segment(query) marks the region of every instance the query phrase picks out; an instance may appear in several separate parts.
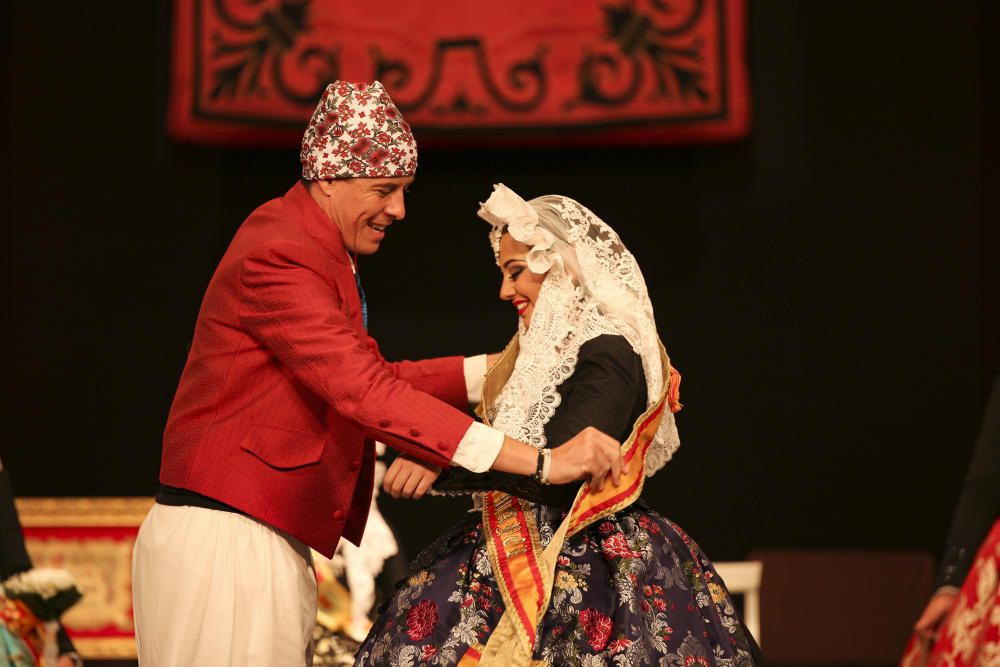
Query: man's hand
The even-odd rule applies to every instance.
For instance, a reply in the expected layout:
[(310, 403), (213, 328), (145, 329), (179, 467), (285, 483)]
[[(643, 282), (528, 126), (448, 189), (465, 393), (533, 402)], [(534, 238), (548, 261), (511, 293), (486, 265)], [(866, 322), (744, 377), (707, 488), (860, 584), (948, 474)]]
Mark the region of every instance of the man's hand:
[(914, 626), (914, 631), (920, 636), (926, 639), (933, 640), (941, 623), (953, 607), (958, 596), (954, 591), (947, 589), (938, 592), (932, 598)]
[(610, 474), (613, 485), (618, 486), (622, 472), (628, 473), (628, 468), (623, 460), (620, 449), (620, 443), (609, 436), (592, 427), (588, 427), (562, 445), (553, 449), (549, 482), (553, 484), (563, 484), (589, 478), (592, 491), (602, 491), (606, 477)]
[(383, 489), (396, 499), (400, 497), (418, 499), (422, 497), (441, 473), (441, 468), (412, 459), (405, 455), (400, 455), (390, 465), (383, 479)]

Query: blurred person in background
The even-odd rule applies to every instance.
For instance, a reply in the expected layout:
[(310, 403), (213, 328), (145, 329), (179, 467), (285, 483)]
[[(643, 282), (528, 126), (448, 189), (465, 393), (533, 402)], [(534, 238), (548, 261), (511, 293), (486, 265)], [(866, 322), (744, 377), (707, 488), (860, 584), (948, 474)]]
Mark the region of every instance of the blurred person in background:
[(950, 526), (944, 554), (938, 571), (936, 591), (914, 626), (914, 636), (904, 656), (902, 665), (909, 667), (921, 665), (963, 667), (1000, 665), (1000, 550), (1000, 412), (1000, 373), (993, 386), (960, 497)]
[[(14, 575), (31, 570), (33, 565), (26, 548), (22, 528), (18, 517), (12, 483), (9, 473), (0, 460), (0, 583)], [(6, 659), (8, 663), (17, 667), (37, 664), (36, 659), (24, 638), (19, 636), (15, 626), (24, 627), (24, 610), (14, 608), (10, 600), (0, 596), (2, 622), (0, 629), (5, 635), (0, 643), (0, 665)], [(58, 657), (55, 667), (79, 667), (83, 663), (66, 631), (60, 623), (56, 637)]]

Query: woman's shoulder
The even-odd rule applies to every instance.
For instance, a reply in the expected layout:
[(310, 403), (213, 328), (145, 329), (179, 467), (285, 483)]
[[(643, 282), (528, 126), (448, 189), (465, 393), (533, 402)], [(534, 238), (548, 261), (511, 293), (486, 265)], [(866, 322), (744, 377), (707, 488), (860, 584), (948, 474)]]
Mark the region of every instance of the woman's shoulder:
[(580, 348), (579, 360), (592, 359), (603, 357), (613, 359), (622, 363), (641, 363), (641, 359), (624, 336), (617, 334), (601, 334), (584, 343)]

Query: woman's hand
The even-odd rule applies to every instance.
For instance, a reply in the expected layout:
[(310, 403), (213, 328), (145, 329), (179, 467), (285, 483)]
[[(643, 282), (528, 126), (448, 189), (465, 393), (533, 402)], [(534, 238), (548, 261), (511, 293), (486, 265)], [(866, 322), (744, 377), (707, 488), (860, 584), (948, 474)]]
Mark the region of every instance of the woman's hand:
[(938, 592), (933, 596), (927, 606), (914, 626), (914, 631), (923, 638), (933, 640), (941, 623), (954, 606), (957, 598), (957, 592), (947, 589)]
[(390, 465), (383, 479), (383, 489), (395, 499), (400, 497), (418, 499), (422, 497), (441, 473), (441, 468), (415, 460), (405, 455), (400, 455)]

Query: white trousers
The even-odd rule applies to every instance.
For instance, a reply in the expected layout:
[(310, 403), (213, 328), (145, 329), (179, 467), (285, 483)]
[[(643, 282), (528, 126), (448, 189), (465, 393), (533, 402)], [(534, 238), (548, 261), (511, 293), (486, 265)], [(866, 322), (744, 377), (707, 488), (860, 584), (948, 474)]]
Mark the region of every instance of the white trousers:
[(308, 667), (312, 661), (312, 634), (316, 621), (317, 593), (315, 576), (309, 549), (296, 539), (261, 522), (236, 513), (185, 506), (179, 507), (155, 504), (140, 528), (133, 555), (133, 603), (139, 660), (141, 667)]

